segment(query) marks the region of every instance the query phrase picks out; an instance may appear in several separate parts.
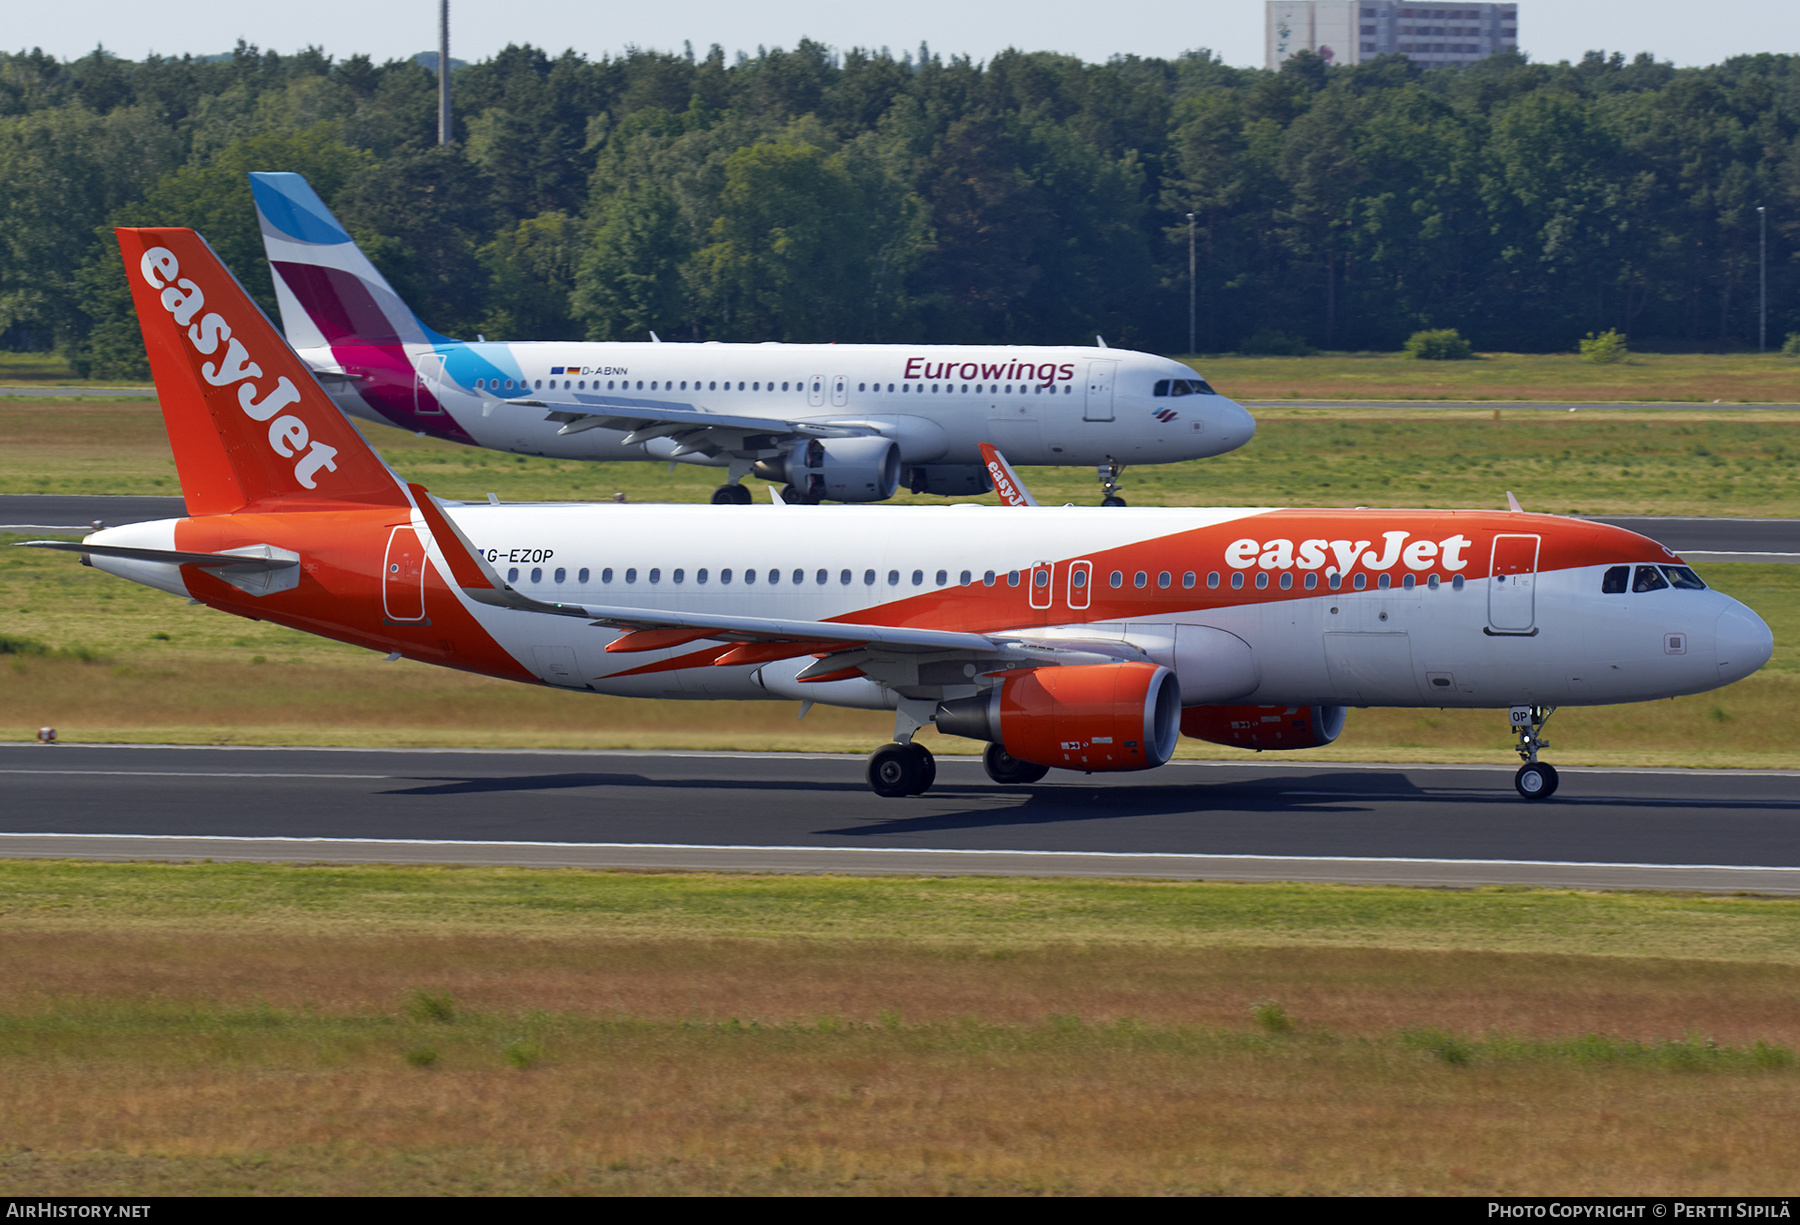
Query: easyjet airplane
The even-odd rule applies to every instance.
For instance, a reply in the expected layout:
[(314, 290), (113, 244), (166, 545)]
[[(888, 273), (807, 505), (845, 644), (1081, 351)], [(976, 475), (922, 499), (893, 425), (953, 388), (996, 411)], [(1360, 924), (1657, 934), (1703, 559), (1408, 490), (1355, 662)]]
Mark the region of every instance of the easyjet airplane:
[(1134, 351), (1071, 347), (738, 344), (454, 341), (427, 328), (390, 287), (302, 177), (288, 172), (250, 175), (285, 334), (342, 409), (354, 415), (447, 439), (502, 450), (575, 459), (676, 461), (722, 468), (725, 479), (712, 501), (749, 503), (746, 474), (786, 484), (786, 501), (877, 502), (891, 497), (901, 483), (916, 493), (972, 495), (986, 490), (978, 444), (993, 443), (1022, 465), (1096, 465), (1106, 505), (1124, 505), (1116, 483), (1126, 464), (1164, 464), (1222, 454), (1245, 444), (1255, 432), (1252, 416), (1179, 362)]
[(745, 510), (703, 505), (469, 505), (437, 501), (384, 466), (197, 234), (179, 229), (118, 231), (190, 517), (100, 530), (72, 548), (103, 570), (229, 611), (418, 660), (530, 683), (632, 696), (793, 700), (895, 711), (895, 740), (873, 752), (868, 780), (882, 796), (922, 793), (936, 775), (932, 757), (912, 736), (922, 726), (991, 742), (984, 763), (996, 782), (1035, 782), (1052, 767), (1086, 772), (1144, 770), (1168, 761), (1180, 734), (1258, 749), (1298, 749), (1332, 742), (1352, 705), (1508, 708), (1520, 741), (1519, 793), (1540, 800), (1556, 790), (1556, 771), (1538, 759), (1543, 721), (1554, 706), (1638, 701), (1709, 690), (1753, 673), (1773, 652), (1769, 627), (1655, 542), (1612, 526), (1549, 516), (1489, 511), (1043, 508), (1030, 505), (824, 508), (779, 504)]

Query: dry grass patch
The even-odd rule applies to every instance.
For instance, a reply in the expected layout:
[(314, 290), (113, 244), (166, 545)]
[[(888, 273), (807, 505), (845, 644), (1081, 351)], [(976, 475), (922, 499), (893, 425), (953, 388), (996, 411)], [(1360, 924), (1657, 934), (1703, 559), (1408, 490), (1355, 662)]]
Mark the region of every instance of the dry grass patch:
[(1799, 1112), (1793, 1051), (1800, 1042), (1800, 909), (1791, 902), (1536, 890), (1451, 891), (1149, 882), (812, 878), (467, 869), (0, 862), (0, 1194), (1092, 1194), (1097, 1193), (1782, 1194)]

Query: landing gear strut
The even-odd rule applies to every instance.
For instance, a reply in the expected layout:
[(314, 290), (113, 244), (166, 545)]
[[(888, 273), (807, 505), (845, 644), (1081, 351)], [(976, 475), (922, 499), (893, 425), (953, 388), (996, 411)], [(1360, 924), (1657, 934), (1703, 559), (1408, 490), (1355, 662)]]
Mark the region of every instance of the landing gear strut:
[(1097, 466), (1097, 471), (1101, 486), (1103, 497), (1101, 506), (1127, 506), (1125, 499), (1119, 495), (1119, 480), (1126, 467), (1109, 456), (1106, 463)]
[(1515, 787), (1523, 798), (1534, 801), (1547, 799), (1556, 792), (1559, 782), (1558, 773), (1552, 765), (1537, 761), (1538, 750), (1550, 747), (1541, 735), (1542, 729), (1554, 711), (1555, 707), (1515, 706), (1510, 709), (1511, 724), (1518, 737), (1516, 750), (1524, 763), (1515, 775)]
[(712, 504), (728, 504), (747, 505), (752, 502), (752, 492), (737, 482), (716, 487), (711, 497)]
[(922, 745), (910, 741), (906, 743), (888, 743), (875, 750), (869, 758), (866, 775), (870, 787), (876, 794), (885, 798), (895, 798), (923, 794), (935, 783), (936, 765), (933, 755)]

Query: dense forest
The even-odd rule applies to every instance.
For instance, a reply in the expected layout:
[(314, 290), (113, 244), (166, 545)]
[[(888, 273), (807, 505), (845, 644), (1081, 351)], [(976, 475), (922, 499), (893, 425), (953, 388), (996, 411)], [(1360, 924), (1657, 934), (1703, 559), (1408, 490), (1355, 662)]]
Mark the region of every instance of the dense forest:
[(1303, 54), (1276, 72), (1228, 67), (1208, 52), (1091, 64), (1061, 55), (1007, 51), (983, 63), (929, 53), (843, 52), (808, 42), (737, 58), (637, 51), (601, 60), (518, 47), (454, 70), (455, 141), (436, 144), (436, 73), (419, 63), (238, 50), (232, 56), (128, 61), (101, 52), (67, 63), (34, 51), (0, 56), (0, 347), (63, 350), (81, 370), (112, 377), (141, 371), (142, 354), (109, 227), (122, 223), (199, 228), (266, 305), (272, 302), (245, 171), (303, 172), (427, 323), (448, 334), (502, 338), (670, 339), (1090, 343), (1187, 350), (1191, 212), (1199, 350), (1394, 349), (1415, 328), (1456, 327), (1483, 349), (1567, 351), (1584, 333), (1618, 327), (1640, 348), (1753, 348), (1757, 342), (1759, 215), (1766, 205), (1771, 342), (1800, 326), (1800, 56), (1764, 54), (1696, 70), (1593, 52), (1578, 64), (1542, 65), (1508, 54), (1466, 69), (1422, 70), (1399, 55), (1345, 68)]

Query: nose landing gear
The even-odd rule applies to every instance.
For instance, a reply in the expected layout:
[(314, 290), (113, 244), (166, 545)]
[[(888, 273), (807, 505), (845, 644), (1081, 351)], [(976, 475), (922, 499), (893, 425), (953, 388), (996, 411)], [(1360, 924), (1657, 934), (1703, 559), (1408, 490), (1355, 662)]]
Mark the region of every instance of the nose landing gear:
[(1515, 706), (1510, 709), (1511, 724), (1518, 737), (1516, 749), (1524, 763), (1515, 775), (1515, 787), (1523, 798), (1534, 801), (1547, 799), (1556, 792), (1559, 782), (1558, 773), (1552, 765), (1537, 761), (1538, 750), (1550, 747), (1541, 735), (1542, 729), (1554, 711), (1555, 707)]
[(1115, 506), (1122, 507), (1127, 505), (1125, 499), (1119, 495), (1119, 481), (1126, 467), (1109, 456), (1106, 463), (1097, 466), (1097, 471), (1103, 495), (1102, 506)]

